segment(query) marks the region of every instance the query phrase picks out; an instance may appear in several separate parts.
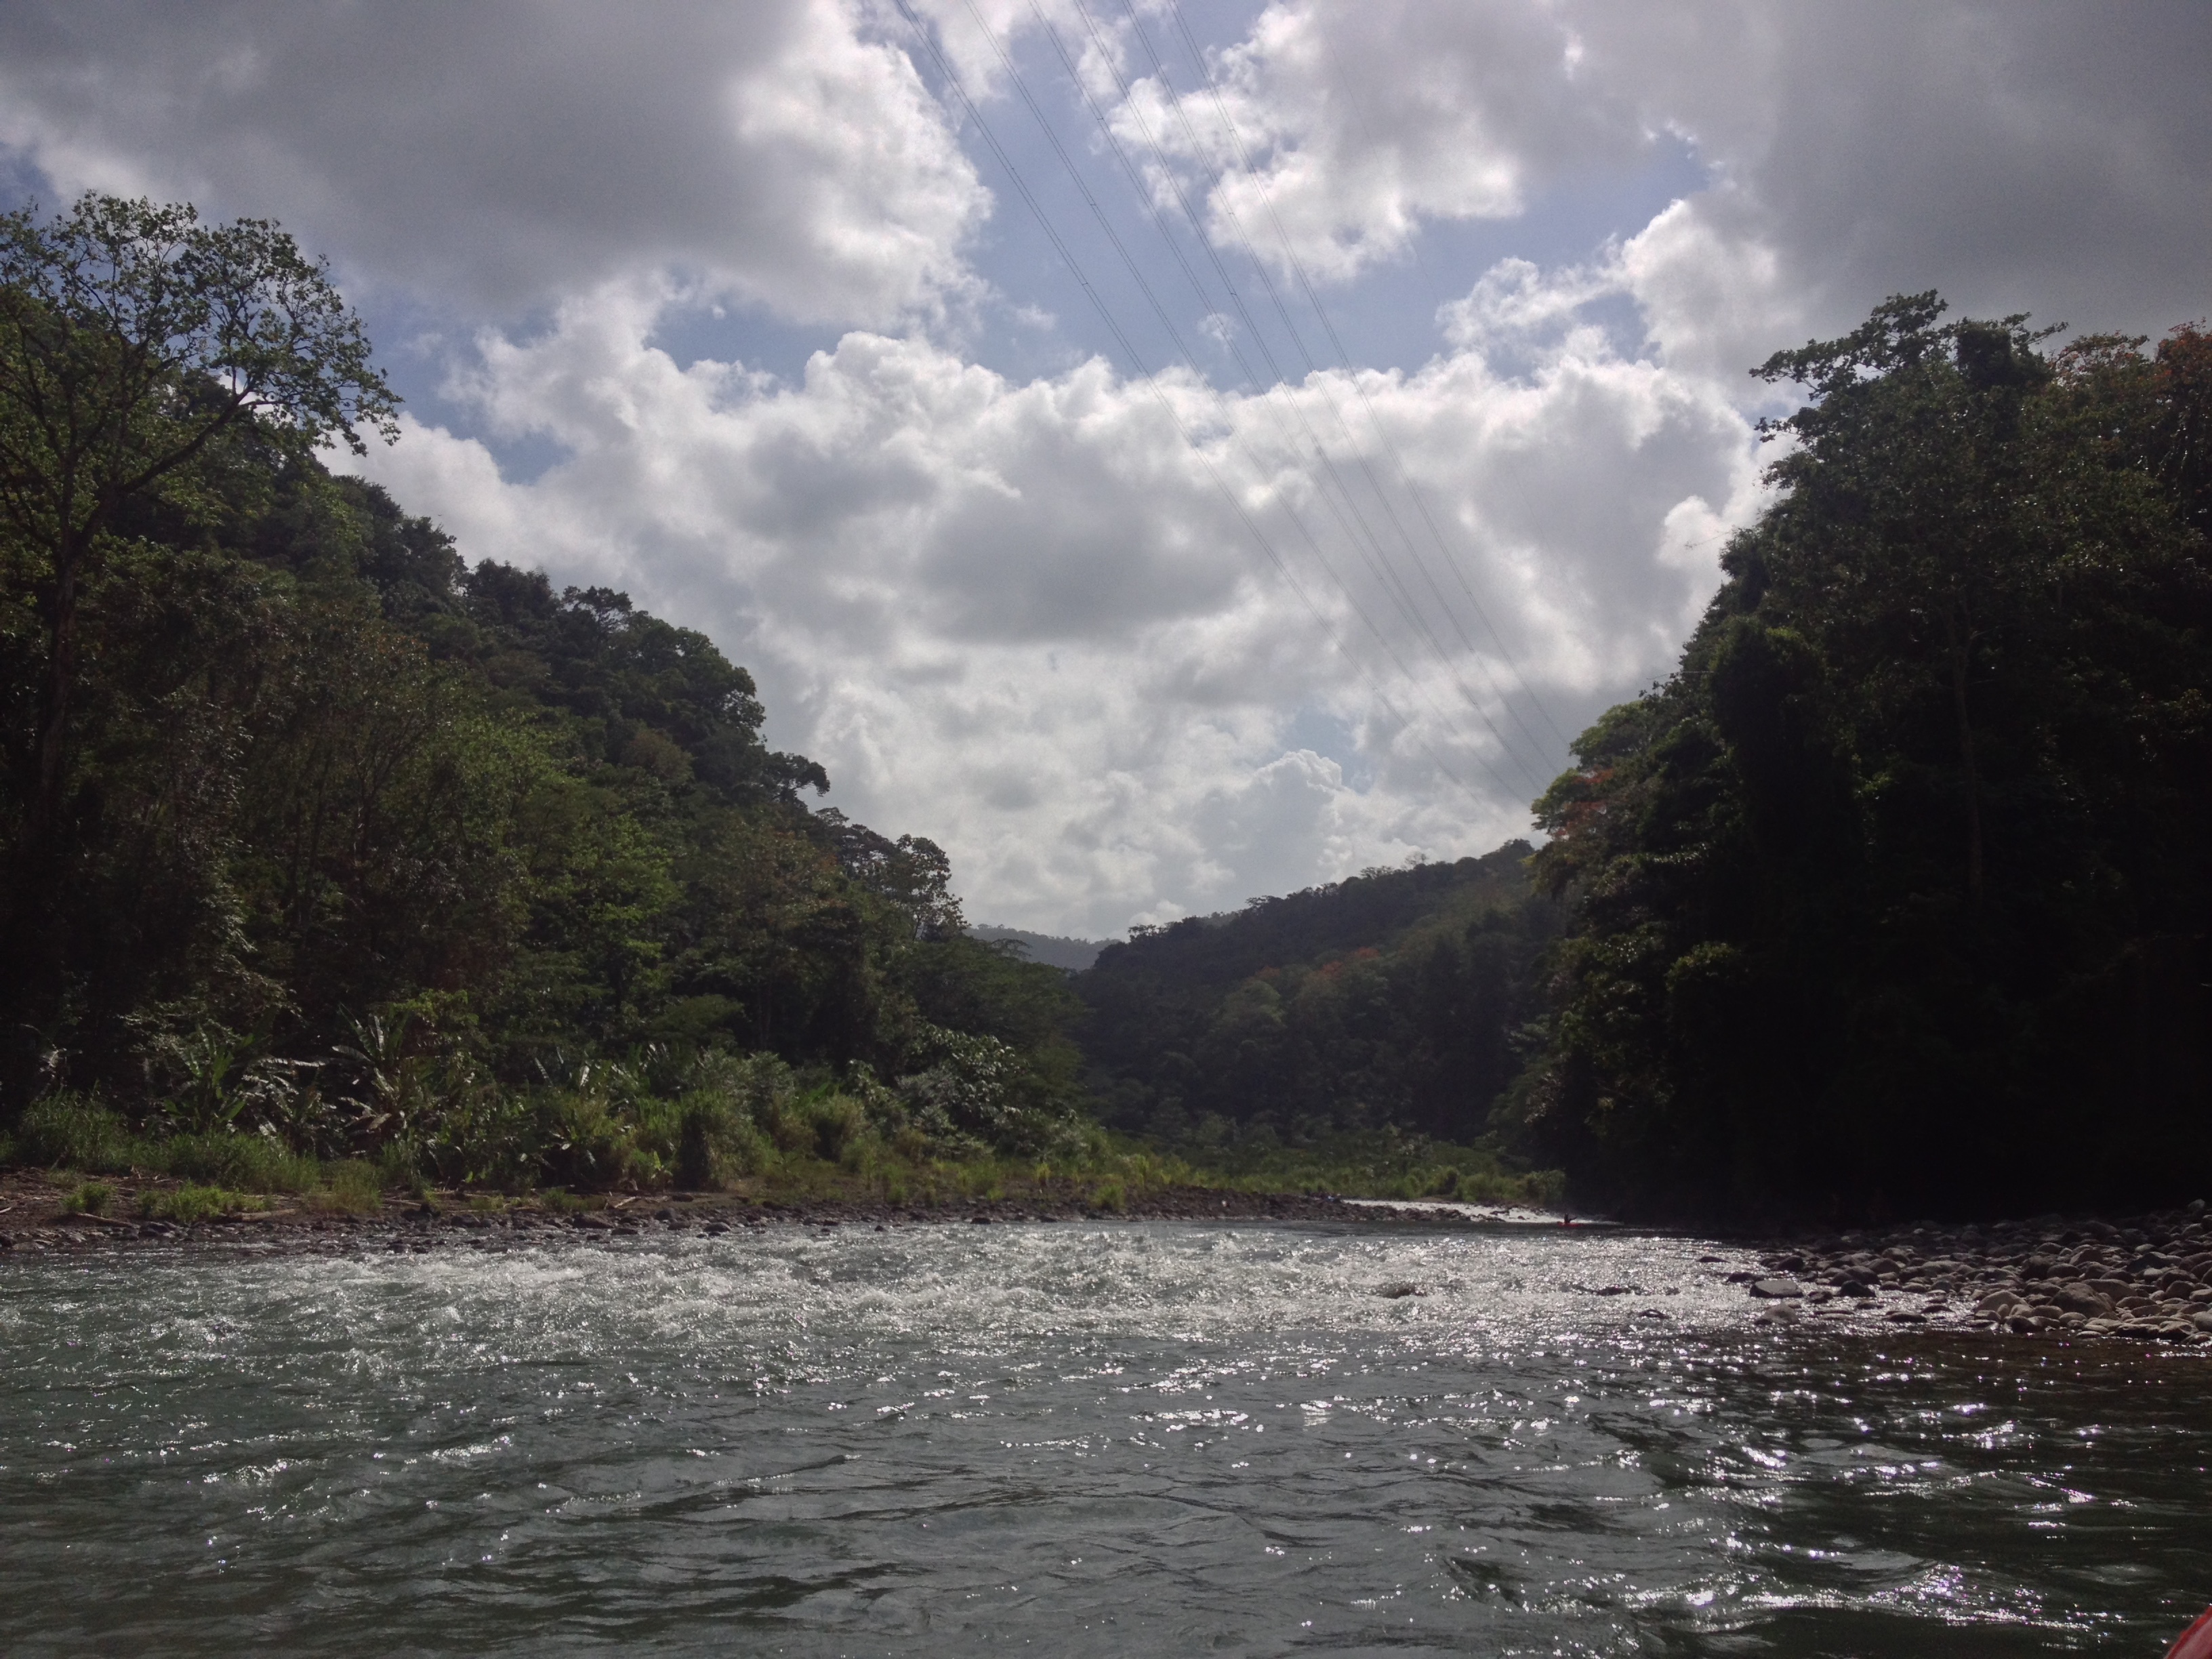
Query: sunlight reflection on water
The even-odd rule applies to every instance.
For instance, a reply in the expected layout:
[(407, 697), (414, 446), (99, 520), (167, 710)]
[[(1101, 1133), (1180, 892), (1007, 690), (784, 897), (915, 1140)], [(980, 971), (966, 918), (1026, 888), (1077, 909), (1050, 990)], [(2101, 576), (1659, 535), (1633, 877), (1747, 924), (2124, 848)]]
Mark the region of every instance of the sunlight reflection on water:
[(0, 1269), (0, 1607), (12, 1651), (570, 1651), (955, 1652), (1024, 1644), (1051, 1653), (1290, 1652), (2003, 1654), (2156, 1648), (2212, 1595), (2205, 1477), (2212, 1369), (2189, 1355), (1772, 1322), (1720, 1275), (1746, 1259), (1697, 1240), (1528, 1231), (1422, 1234), (1295, 1226), (1060, 1225), (811, 1231), (359, 1257), (170, 1255), (58, 1261)]

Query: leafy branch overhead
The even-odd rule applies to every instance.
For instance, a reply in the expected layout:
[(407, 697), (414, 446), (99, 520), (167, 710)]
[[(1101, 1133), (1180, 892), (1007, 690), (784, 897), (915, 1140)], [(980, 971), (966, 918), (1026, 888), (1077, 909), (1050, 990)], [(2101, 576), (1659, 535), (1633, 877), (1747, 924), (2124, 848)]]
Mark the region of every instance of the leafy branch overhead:
[(321, 263), (307, 260), (289, 235), (268, 221), (243, 219), (222, 227), (203, 226), (194, 208), (88, 195), (64, 214), (43, 222), (31, 207), (0, 216), (0, 393), (8, 417), (0, 429), (0, 500), (20, 535), (52, 541), (96, 533), (125, 500), (161, 484), (235, 425), (250, 421), (260, 439), (289, 453), (307, 453), (335, 436), (361, 453), (363, 428), (389, 442), (398, 438), (397, 398), (371, 361), (370, 343)]

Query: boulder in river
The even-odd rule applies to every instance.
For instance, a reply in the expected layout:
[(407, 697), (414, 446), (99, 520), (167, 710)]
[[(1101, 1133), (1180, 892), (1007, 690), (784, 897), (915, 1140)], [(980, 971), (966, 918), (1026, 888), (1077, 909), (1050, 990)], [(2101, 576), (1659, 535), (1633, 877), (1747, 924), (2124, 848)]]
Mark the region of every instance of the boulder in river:
[(2090, 1315), (2110, 1315), (2114, 1310), (2114, 1300), (2084, 1282), (2077, 1280), (2061, 1285), (2055, 1293), (2055, 1301), (2059, 1307), (2068, 1311)]
[(1751, 1285), (1750, 1294), (1756, 1297), (1777, 1299), (1798, 1297), (1803, 1295), (1802, 1288), (1795, 1279), (1775, 1277), (1757, 1279)]

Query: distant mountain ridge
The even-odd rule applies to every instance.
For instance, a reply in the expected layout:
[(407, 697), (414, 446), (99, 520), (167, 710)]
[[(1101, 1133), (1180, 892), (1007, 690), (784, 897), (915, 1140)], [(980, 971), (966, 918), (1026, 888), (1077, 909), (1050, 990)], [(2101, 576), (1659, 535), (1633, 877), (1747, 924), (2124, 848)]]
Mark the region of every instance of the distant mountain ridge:
[(1092, 966), (1101, 951), (1115, 941), (1097, 941), (1063, 936), (1048, 935), (1015, 928), (978, 924), (966, 929), (970, 937), (987, 942), (1010, 940), (1024, 945), (1029, 961), (1080, 973)]
[(1073, 986), (1091, 1012), (1079, 1033), (1089, 1086), (1108, 1125), (1170, 1141), (1218, 1142), (1237, 1125), (1303, 1145), (1338, 1132), (1395, 1127), (1463, 1143), (1476, 1138), (1523, 1063), (1516, 1036), (1543, 1012), (1536, 965), (1565, 921), (1565, 905), (1530, 889), (1528, 842), (1516, 840), (1483, 857), (1367, 873), (1289, 896), (1255, 899), (1243, 910), (1134, 930), (1128, 942), (1109, 946)]

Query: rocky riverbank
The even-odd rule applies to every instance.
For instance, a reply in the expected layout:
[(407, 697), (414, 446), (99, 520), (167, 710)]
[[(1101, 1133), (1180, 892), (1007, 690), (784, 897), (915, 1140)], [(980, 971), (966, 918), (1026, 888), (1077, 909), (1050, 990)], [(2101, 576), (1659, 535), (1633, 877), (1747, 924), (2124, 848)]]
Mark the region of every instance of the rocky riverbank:
[[(30, 1172), (0, 1178), (0, 1261), (68, 1253), (185, 1247), (337, 1254), (428, 1252), (442, 1247), (499, 1251), (575, 1238), (726, 1235), (746, 1230), (1142, 1220), (1324, 1222), (1376, 1228), (1483, 1230), (1492, 1218), (1425, 1203), (1395, 1206), (1315, 1194), (1242, 1193), (1197, 1188), (1154, 1190), (1111, 1209), (1041, 1195), (933, 1206), (805, 1199), (763, 1200), (718, 1194), (613, 1195), (585, 1200), (436, 1194), (428, 1200), (387, 1199), (365, 1213), (337, 1213), (272, 1197), (264, 1210), (194, 1222), (128, 1218), (142, 1194), (118, 1191), (112, 1216), (68, 1212), (66, 1189)], [(2201, 1200), (2186, 1210), (2115, 1219), (2051, 1217), (1982, 1226), (1912, 1226), (1757, 1246), (1758, 1269), (1737, 1267), (1742, 1255), (1710, 1257), (1712, 1270), (1762, 1302), (1772, 1318), (2006, 1332), (2030, 1337), (2075, 1336), (2191, 1343), (2212, 1341), (2212, 1227)]]
[(1917, 1226), (1874, 1233), (1849, 1232), (1760, 1252), (1764, 1273), (1730, 1273), (1753, 1296), (1804, 1314), (1873, 1315), (1899, 1324), (1988, 1329), (2032, 1336), (2077, 1335), (2193, 1343), (2212, 1340), (2212, 1226), (2202, 1200), (2185, 1209), (2117, 1219), (2045, 1218), (1984, 1226)]
[(388, 1199), (364, 1212), (345, 1213), (271, 1196), (262, 1209), (190, 1222), (137, 1216), (143, 1192), (120, 1187), (99, 1215), (68, 1209), (68, 1189), (21, 1173), (0, 1182), (0, 1259), (137, 1246), (200, 1246), (324, 1251), (426, 1251), (443, 1242), (500, 1249), (577, 1237), (634, 1237), (690, 1233), (713, 1236), (778, 1224), (822, 1227), (1160, 1219), (1334, 1221), (1382, 1226), (1437, 1225), (1431, 1216), (1346, 1203), (1332, 1197), (1177, 1188), (1149, 1192), (1111, 1208), (1032, 1194), (1019, 1200), (980, 1200), (933, 1206), (829, 1200), (751, 1200), (724, 1194), (615, 1195), (583, 1201), (437, 1194), (426, 1200)]

